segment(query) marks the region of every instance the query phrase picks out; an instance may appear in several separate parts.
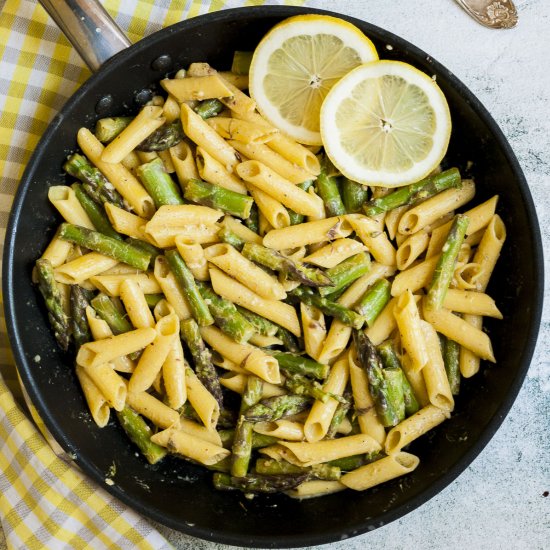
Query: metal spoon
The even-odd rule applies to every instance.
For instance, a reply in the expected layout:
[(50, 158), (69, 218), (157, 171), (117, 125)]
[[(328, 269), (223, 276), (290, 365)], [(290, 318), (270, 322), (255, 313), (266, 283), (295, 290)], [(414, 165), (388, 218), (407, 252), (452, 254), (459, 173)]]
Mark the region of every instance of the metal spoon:
[(515, 6), (511, 0), (455, 0), (461, 7), (479, 23), (487, 27), (494, 29), (508, 29), (513, 27), (517, 24), (518, 18), (517, 12)]

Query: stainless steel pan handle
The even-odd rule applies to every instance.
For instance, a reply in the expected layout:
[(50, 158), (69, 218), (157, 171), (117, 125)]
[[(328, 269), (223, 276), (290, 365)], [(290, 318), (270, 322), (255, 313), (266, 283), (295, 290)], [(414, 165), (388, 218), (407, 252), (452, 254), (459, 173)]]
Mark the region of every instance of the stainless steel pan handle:
[(93, 72), (97, 71), (104, 62), (132, 44), (103, 7), (97, 0), (38, 0), (75, 48), (84, 61)]

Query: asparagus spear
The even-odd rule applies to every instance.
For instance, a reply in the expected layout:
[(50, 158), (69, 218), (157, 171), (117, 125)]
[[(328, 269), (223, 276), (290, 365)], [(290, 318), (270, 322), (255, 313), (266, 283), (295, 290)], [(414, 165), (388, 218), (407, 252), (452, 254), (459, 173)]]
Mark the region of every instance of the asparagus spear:
[(136, 169), (136, 173), (149, 194), (152, 198), (157, 208), (163, 205), (175, 205), (184, 203), (180, 195), (178, 187), (169, 174), (165, 171), (163, 162), (160, 158), (156, 158), (151, 161), (141, 165)]
[(332, 280), (332, 284), (318, 289), (322, 297), (339, 291), (347, 287), (354, 281), (366, 273), (370, 270), (370, 255), (366, 252), (362, 252), (347, 259), (326, 271), (326, 275)]
[(326, 158), (325, 156), (321, 163), (321, 170), (316, 182), (316, 188), (325, 205), (327, 216), (335, 216), (344, 215), (346, 211), (340, 195), (340, 192), (338, 187), (337, 178), (328, 174)]
[(338, 429), (340, 425), (345, 418), (351, 407), (352, 401), (352, 397), (351, 392), (347, 391), (342, 398), (339, 403), (334, 414), (326, 434), (326, 439), (331, 439), (335, 437)]
[(317, 464), (310, 467), (302, 467), (283, 460), (277, 460), (263, 457), (257, 459), (255, 465), (255, 473), (262, 475), (271, 475), (308, 474), (308, 478), (328, 480), (338, 480), (341, 476), (340, 468), (326, 463)]
[(100, 293), (91, 300), (91, 304), (98, 316), (106, 322), (115, 336), (133, 329), (132, 325), (121, 308), (117, 307), (117, 304), (108, 296), (106, 294)]
[(373, 398), (378, 416), (383, 425), (388, 427), (396, 425), (399, 421), (399, 414), (394, 408), (387, 381), (384, 376), (381, 359), (375, 347), (366, 334), (362, 331), (354, 330), (353, 337), (357, 351), (357, 357), (360, 365), (364, 370), (368, 378), (370, 392)]
[(457, 168), (452, 168), (436, 175), (430, 176), (420, 181), (401, 188), (387, 195), (371, 200), (364, 205), (364, 211), (367, 216), (373, 216), (396, 208), (401, 206), (412, 205), (420, 201), (430, 197), (446, 189), (453, 188), (459, 188), (462, 184), (460, 174)]
[(377, 459), (379, 454), (376, 452), (371, 454), (364, 454), (354, 455), (333, 460), (326, 463), (329, 465), (338, 467), (342, 472), (348, 472), (356, 469)]
[(305, 356), (286, 352), (275, 351), (270, 354), (276, 358), (279, 364), (280, 368), (285, 370), (289, 374), (295, 374), (312, 377), (323, 381), (328, 376), (330, 369), (329, 365), (321, 364)]
[(320, 296), (310, 289), (302, 287), (298, 287), (287, 294), (309, 305), (316, 307), (326, 314), (338, 319), (343, 323), (356, 329), (360, 329), (364, 324), (365, 321), (363, 316), (343, 306), (324, 297)]
[(128, 209), (122, 197), (114, 187), (100, 171), (89, 162), (87, 158), (82, 155), (76, 153), (69, 156), (63, 167), (66, 172), (70, 175), (77, 178), (83, 182), (83, 187), (86, 192), (93, 200), (99, 204), (106, 202), (111, 203), (121, 208)]
[(221, 241), (231, 245), (238, 250), (241, 251), (247, 241), (244, 240), (225, 226), (223, 226), (218, 233), (218, 237), (219, 237)]
[(277, 330), (276, 335), (283, 343), (283, 347), (289, 352), (294, 353), (299, 353), (301, 349), (298, 341), (296, 337), (288, 330), (283, 327), (279, 326)]
[(431, 310), (439, 309), (442, 305), (446, 294), (453, 277), (457, 258), (466, 234), (469, 223), (469, 217), (458, 213), (454, 218), (441, 254), (436, 265), (426, 298), (426, 307)]
[(104, 118), (97, 121), (95, 130), (95, 134), (98, 140), (103, 143), (107, 143), (111, 141), (123, 130), (130, 124), (134, 117), (114, 117)]
[(292, 489), (308, 479), (309, 473), (272, 476), (263, 476), (255, 474), (251, 474), (245, 477), (236, 477), (223, 473), (215, 473), (213, 479), (215, 488), (219, 490), (240, 490), (246, 493), (276, 493)]
[(394, 425), (404, 420), (406, 415), (404, 391), (403, 383), (404, 381), (403, 371), (399, 368), (384, 368), (382, 372), (385, 381), (385, 385), (387, 392), (388, 400), (391, 404), (391, 408), (395, 413), (397, 420), (394, 420)]
[(161, 255), (162, 251), (161, 249), (143, 240), (131, 237), (124, 240), (129, 244), (151, 255), (150, 264), (151, 265), (153, 264), (157, 256)]
[(281, 369), (285, 377), (283, 386), (295, 395), (308, 396), (314, 399), (325, 402), (332, 396), (323, 390), (322, 385), (318, 382), (300, 374), (292, 373), (286, 370)]
[(371, 288), (366, 291), (357, 304), (354, 309), (365, 318), (367, 325), (370, 327), (387, 304), (391, 298), (391, 283), (385, 279), (381, 279), (373, 284)]
[[(255, 449), (265, 447), (277, 443), (278, 439), (275, 437), (254, 432), (252, 434), (252, 448)], [(219, 434), (224, 448), (231, 448), (234, 439), (235, 431), (234, 427), (229, 429), (224, 429), (218, 430), (218, 434)]]
[(445, 367), (452, 394), (459, 395), (461, 377), (459, 363), (460, 349), (460, 345), (456, 342), (448, 338), (445, 338), (444, 352), (443, 354)]
[(196, 179), (190, 179), (186, 186), (184, 196), (186, 200), (217, 209), (240, 218), (245, 219), (249, 217), (253, 203), (252, 197), (222, 187), (211, 183)]
[(71, 330), (76, 346), (79, 347), (85, 343), (92, 340), (92, 336), (85, 312), (86, 308), (90, 305), (91, 293), (78, 285), (71, 285), (70, 300), (71, 326)]
[(217, 373), (211, 359), (211, 354), (201, 337), (199, 327), (193, 318), (180, 321), (180, 331), (182, 338), (186, 343), (193, 358), (196, 374), (199, 379), (217, 401), (221, 409), (223, 406), (223, 397), (221, 387)]
[(259, 211), (257, 205), (254, 203), (251, 208), (249, 217), (244, 220), (245, 225), (251, 230), (256, 233), (259, 233)]
[(130, 439), (140, 450), (150, 464), (154, 464), (161, 460), (167, 453), (167, 449), (154, 443), (149, 439), (153, 433), (150, 427), (141, 416), (128, 406), (125, 406), (121, 411), (117, 411), (116, 413), (122, 427)]
[(46, 259), (40, 259), (36, 261), (36, 273), (38, 281), (38, 287), (45, 301), (48, 312), (48, 318), (53, 329), (55, 337), (60, 347), (65, 351), (68, 349), (70, 341), (70, 327), (69, 318), (64, 311), (62, 295), (55, 280), (54, 275), (53, 268), (50, 261)]
[(293, 415), (301, 412), (307, 409), (311, 403), (311, 398), (302, 396), (292, 395), (282, 395), (262, 399), (260, 402), (249, 408), (245, 414), (245, 419), (254, 422), (259, 422), (274, 421), (284, 417)]
[(210, 118), (217, 115), (224, 109), (224, 105), (217, 99), (206, 99), (208, 100), (201, 101), (194, 109), (196, 113), (204, 119)]
[(324, 286), (332, 284), (332, 280), (320, 269), (307, 267), (291, 259), (276, 251), (255, 243), (246, 243), (242, 250), (242, 254), (252, 261), (275, 271), (279, 271), (283, 273), (293, 280), (300, 281), (303, 285), (317, 287)]
[(146, 270), (150, 264), (151, 254), (130, 244), (89, 229), (79, 226), (67, 223), (63, 223), (60, 227), (59, 238), (72, 242), (110, 257), (141, 270)]
[(207, 305), (216, 325), (225, 333), (239, 343), (245, 343), (256, 333), (256, 329), (237, 309), (233, 303), (217, 295), (207, 284), (197, 281), (196, 284), (200, 293)]
[(262, 335), (267, 336), (273, 336), (278, 333), (279, 326), (274, 323), (263, 317), (240, 306), (236, 306), (237, 309), (241, 316), (243, 317), (254, 327), (255, 331)]
[(263, 388), (263, 383), (261, 379), (252, 375), (247, 378), (247, 384), (243, 394), (239, 414), (239, 419), (236, 426), (232, 449), (232, 453), (231, 472), (232, 476), (243, 477), (247, 474), (252, 452), (252, 444), (253, 424), (244, 417), (247, 411), (260, 400)]
[(158, 303), (160, 301), (165, 298), (163, 294), (145, 294), (145, 299), (147, 304), (150, 308), (154, 308)]
[(157, 129), (137, 146), (135, 150), (147, 152), (162, 151), (174, 146), (182, 141), (184, 137), (183, 129), (180, 120), (175, 120), (173, 123), (164, 124)]
[[(304, 220), (304, 215), (299, 214), (288, 208), (288, 212), (290, 221), (290, 225), (296, 225), (302, 223)], [(300, 188), (306, 192), (313, 184), (315, 180), (308, 180), (296, 185)]]
[(357, 213), (361, 210), (368, 197), (368, 187), (344, 177), (341, 184), (341, 188), (342, 200), (347, 213)]
[(202, 297), (196, 284), (194, 277), (176, 249), (166, 251), (165, 256), (171, 269), (187, 299), (194, 318), (200, 326), (207, 326), (213, 324), (214, 320), (209, 310), (208, 306)]

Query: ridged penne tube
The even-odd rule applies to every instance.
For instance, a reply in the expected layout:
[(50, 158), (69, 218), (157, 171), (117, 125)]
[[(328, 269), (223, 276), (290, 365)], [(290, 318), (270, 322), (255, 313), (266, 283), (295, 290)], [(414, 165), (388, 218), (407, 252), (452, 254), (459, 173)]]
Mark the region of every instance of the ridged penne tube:
[(394, 314), (394, 308), (398, 298), (392, 298), (380, 313), (372, 325), (365, 329), (365, 333), (374, 345), (380, 345), (384, 340), (388, 339), (397, 326)]
[(266, 336), (261, 334), (255, 333), (248, 341), (248, 343), (261, 348), (269, 347), (277, 345), (282, 345), (285, 343), (281, 339), (274, 336)]
[(180, 106), (178, 102), (174, 96), (168, 94), (167, 98), (162, 106), (163, 110), (163, 115), (166, 120), (166, 123), (169, 124), (176, 120), (180, 117)]
[(181, 119), (183, 128), (186, 135), (198, 146), (204, 149), (224, 166), (227, 171), (232, 172), (238, 162), (237, 152), (213, 129), (197, 114), (186, 104), (181, 104)]
[(408, 355), (405, 354), (400, 357), (403, 371), (413, 390), (415, 396), (421, 407), (427, 406), (430, 402), (424, 378), (423, 371), (415, 371), (413, 365), (412, 361)]
[(165, 447), (176, 453), (201, 463), (208, 466), (215, 464), (230, 455), (230, 451), (203, 439), (201, 439), (191, 434), (175, 428), (170, 428), (152, 435), (150, 440), (157, 444)]
[(156, 226), (165, 227), (180, 227), (206, 225), (211, 225), (216, 223), (223, 215), (221, 211), (205, 206), (189, 204), (183, 204), (181, 205), (164, 205), (159, 208), (147, 224), (147, 230)]
[(258, 160), (251, 160), (240, 163), (236, 168), (237, 174), (245, 181), (260, 189), (274, 198), (286, 207), (299, 214), (316, 217), (324, 214), (324, 204), (321, 198), (307, 192), (277, 173), (276, 171)]
[(158, 106), (147, 105), (141, 108), (137, 116), (131, 121), (129, 125), (120, 132), (105, 148), (101, 155), (101, 161), (108, 163), (119, 163), (145, 139), (157, 129), (164, 124), (165, 120), (162, 107)]
[(168, 79), (162, 79), (160, 83), (164, 90), (173, 96), (180, 103), (195, 100), (215, 99), (223, 97), (229, 97), (232, 92), (217, 74), (212, 74), (203, 76)]
[(328, 268), (334, 267), (346, 259), (359, 253), (367, 249), (362, 243), (354, 239), (344, 238), (333, 241), (305, 257), (304, 261), (321, 267)]
[(454, 400), (448, 379), (442, 354), (438, 335), (434, 328), (425, 321), (421, 321), (421, 326), (428, 355), (428, 360), (422, 371), (429, 400), (431, 404), (448, 411), (452, 411), (454, 407)]
[(239, 282), (233, 279), (217, 268), (212, 268), (210, 271), (210, 277), (214, 291), (219, 295), (232, 302), (258, 314), (285, 328), (291, 332), (296, 336), (301, 336), (301, 330), (299, 321), (295, 309), (290, 305), (277, 300), (268, 300), (258, 295)]
[(110, 362), (117, 357), (130, 354), (139, 351), (151, 343), (156, 336), (156, 331), (152, 328), (141, 328), (97, 341), (87, 343), (82, 345), (79, 350), (76, 359), (77, 363), (85, 367), (91, 366), (92, 367)]
[(48, 187), (48, 198), (50, 202), (58, 211), (66, 222), (85, 227), (94, 230), (94, 226), (75, 194), (75, 192), (71, 187), (62, 185)]
[(302, 483), (295, 488), (287, 491), (284, 493), (289, 497), (302, 500), (332, 494), (346, 489), (346, 486), (338, 481), (324, 480), (312, 480), (310, 481), (306, 481)]
[(113, 164), (105, 162), (101, 159), (104, 148), (97, 138), (86, 128), (82, 128), (78, 131), (77, 138), (78, 144), (84, 153), (89, 159), (105, 176), (139, 216), (150, 219), (155, 209), (153, 200), (149, 195), (134, 175), (125, 167), (121, 164)]
[(110, 408), (105, 398), (89, 376), (84, 368), (78, 365), (76, 365), (75, 371), (92, 417), (95, 422), (100, 428), (106, 426), (109, 420), (110, 412)]
[(61, 265), (54, 269), (54, 275), (57, 282), (68, 284), (80, 284), (94, 276), (99, 274), (109, 269), (118, 264), (118, 260), (108, 257), (96, 252), (89, 252), (73, 260)]
[[(234, 371), (236, 372), (228, 372), (220, 377), (220, 384), (230, 390), (242, 395), (246, 389), (249, 372), (242, 373)], [(272, 384), (264, 381), (262, 388), (262, 398), (272, 397), (285, 394), (287, 392), (279, 385)]]
[(286, 181), (296, 184), (305, 182), (312, 179), (312, 174), (298, 166), (293, 164), (264, 144), (258, 143), (245, 143), (235, 140), (230, 140), (228, 143), (242, 155), (246, 158), (254, 161), (258, 161), (275, 172)]
[(278, 250), (297, 248), (321, 242), (330, 241), (349, 236), (353, 230), (352, 226), (345, 216), (322, 219), (273, 230), (265, 235), (263, 241), (264, 246)]
[(119, 411), (123, 409), (127, 398), (127, 388), (124, 380), (115, 371), (111, 363), (107, 362), (95, 365), (80, 365), (94, 384), (104, 397), (109, 405), (116, 410)]
[[(141, 163), (141, 161), (136, 151), (131, 151), (121, 162), (122, 165), (129, 170), (135, 170)], [(179, 115), (179, 110), (178, 113)]]
[(146, 392), (128, 392), (127, 397), (127, 405), (135, 411), (149, 419), (154, 425), (160, 428), (166, 429), (179, 424), (179, 413), (165, 404), (154, 396)]
[(117, 232), (138, 239), (142, 239), (144, 230), (147, 220), (129, 212), (110, 203), (106, 202), (104, 204), (105, 211), (112, 226)]
[(238, 74), (234, 72), (228, 71), (219, 71), (218, 74), (228, 83), (234, 86), (240, 90), (244, 90), (248, 89), (249, 85), (249, 74)]
[(414, 292), (427, 286), (431, 280), (438, 260), (438, 256), (433, 256), (405, 270), (398, 273), (395, 277), (392, 284), (391, 291), (392, 296), (398, 296), (407, 291)]
[(422, 231), (414, 234), (405, 239), (399, 246), (396, 253), (396, 262), (397, 268), (401, 271), (406, 270), (418, 258), (426, 251), (430, 238), (428, 234)]
[(121, 284), (127, 280), (132, 280), (141, 290), (145, 294), (155, 294), (161, 292), (161, 287), (152, 273), (139, 273), (102, 274), (89, 277), (90, 282), (100, 291), (110, 296), (115, 297), (121, 295)]
[(475, 196), (475, 183), (471, 180), (463, 180), (462, 188), (444, 190), (431, 198), (415, 206), (404, 213), (400, 220), (398, 228), (399, 233), (409, 235), (414, 233), (433, 223), (444, 215), (468, 203)]
[(241, 374), (248, 375), (248, 372), (243, 368), (227, 358), (215, 353), (212, 358), (212, 363), (217, 366), (227, 371)]
[(164, 169), (167, 173), (171, 174), (175, 173), (175, 167), (172, 161), (172, 159), (169, 151), (167, 150), (162, 150), (157, 153), (159, 157), (162, 161), (164, 168)]
[(376, 412), (375, 405), (369, 389), (368, 379), (365, 370), (358, 364), (356, 356), (355, 349), (351, 349), (348, 357), (349, 365), (349, 372), (350, 380), (358, 424), (361, 432), (368, 435), (377, 441), (380, 445), (384, 444), (386, 433), (384, 426), (380, 421)]
[[(194, 155), (192, 150), (188, 143), (184, 141), (182, 141), (169, 149), (170, 156), (173, 164), (180, 187), (183, 189), (189, 180), (199, 178), (199, 174)], [(178, 106), (178, 117), (180, 116)]]
[(240, 113), (245, 113), (254, 112), (256, 108), (256, 102), (228, 81), (221, 77), (225, 84), (231, 91), (231, 96), (220, 98), (220, 101), (233, 112)]
[(221, 243), (206, 248), (204, 252), (206, 259), (211, 263), (241, 283), (260, 296), (267, 299), (274, 300), (282, 300), (286, 298), (287, 294), (282, 286), (275, 277), (267, 273), (262, 269), (243, 255), (229, 244)]
[(308, 442), (315, 442), (319, 441), (325, 437), (328, 431), (331, 422), (339, 403), (333, 396), (342, 396), (348, 382), (349, 376), (348, 359), (346, 355), (332, 366), (328, 377), (326, 381), (323, 385), (323, 390), (332, 396), (324, 403), (318, 399), (313, 403), (308, 416), (304, 424), (304, 434)]
[(398, 225), (402, 215), (410, 208), (407, 204), (406, 206), (397, 207), (387, 212), (384, 218), (384, 224), (386, 228), (390, 240), (394, 240), (398, 235)]
[(267, 382), (274, 384), (279, 384), (281, 380), (278, 362), (276, 359), (268, 355), (258, 348), (247, 344), (239, 344), (216, 327), (209, 326), (200, 328), (202, 338), (216, 351), (220, 354), (236, 364), (243, 367), (247, 371), (256, 375)]
[(187, 389), (185, 377), (186, 363), (180, 338), (174, 338), (166, 359), (162, 366), (162, 376), (169, 406), (176, 410), (183, 406), (187, 399)]
[(319, 309), (301, 302), (300, 305), (300, 311), (302, 324), (305, 352), (311, 357), (317, 360), (323, 347), (327, 334), (324, 315)]
[(173, 307), (176, 314), (181, 321), (192, 317), (191, 310), (186, 297), (182, 291), (164, 256), (159, 256), (155, 259), (154, 270), (154, 275), (168, 303)]
[[(261, 217), (260, 220), (260, 234), (265, 234), (272, 227), (278, 229), (290, 226), (290, 217), (286, 208), (272, 196), (251, 184), (249, 183), (247, 187), (257, 206)], [(261, 223), (262, 219), (266, 221), (268, 225), (267, 227)]]
[(254, 431), (263, 435), (267, 435), (288, 441), (300, 441), (304, 440), (304, 426), (302, 423), (285, 419), (281, 419), (276, 421), (266, 422), (256, 422), (253, 427)]
[(476, 263), (470, 262), (465, 264), (456, 266), (453, 277), (452, 286), (460, 290), (472, 290), (477, 291), (477, 281), (482, 272), (482, 267)]
[(227, 117), (217, 116), (207, 119), (207, 123), (219, 133), (224, 139), (231, 140), (236, 140), (245, 143), (264, 143), (270, 140), (279, 131), (270, 126), (256, 124), (248, 121)]
[[(459, 364), (461, 375), (465, 378), (469, 378), (476, 374), (480, 368), (480, 358), (473, 352), (461, 345), (459, 356)], [(471, 325), (476, 329), (481, 330), (483, 325), (483, 318), (479, 315), (464, 314), (463, 316), (463, 320)]]
[(280, 441), (279, 445), (287, 448), (298, 461), (305, 466), (309, 466), (341, 458), (358, 454), (378, 452), (381, 448), (380, 444), (373, 438), (365, 434), (355, 434), (357, 435), (347, 436), (336, 439), (313, 442), (292, 442)]
[(192, 239), (180, 235), (175, 238), (175, 244), (178, 251), (189, 269), (195, 278), (200, 281), (206, 281), (209, 279), (208, 266), (203, 247)]
[(429, 359), (423, 332), (421, 325), (421, 320), (415, 298), (409, 290), (398, 298), (394, 306), (394, 314), (401, 339), (401, 343), (411, 358), (413, 363), (413, 370), (418, 371), (423, 369)]
[(201, 244), (210, 244), (219, 242), (218, 234), (220, 227), (216, 224), (209, 224), (211, 225), (202, 224), (173, 227), (162, 226), (156, 224), (150, 227), (147, 223), (145, 230), (145, 237), (150, 243), (160, 248), (169, 248), (175, 246), (175, 239), (179, 236), (192, 239)]
[(251, 230), (240, 221), (232, 217), (233, 216), (226, 215), (220, 223), (220, 226), (230, 231), (246, 242), (250, 242), (258, 244), (262, 244), (262, 238), (258, 234)]
[(443, 306), (447, 309), (454, 312), (493, 317), (499, 319), (503, 318), (502, 314), (498, 309), (495, 302), (491, 297), (484, 293), (465, 290), (449, 289), (446, 294), (444, 299)]
[(360, 239), (377, 262), (382, 264), (391, 266), (396, 264), (396, 251), (379, 221), (359, 214), (353, 214), (347, 216), (348, 221)]
[(155, 321), (146, 301), (145, 296), (138, 283), (132, 279), (125, 279), (120, 285), (120, 297), (122, 301), (129, 319), (135, 328), (154, 327)]
[(222, 163), (217, 160), (205, 150), (201, 147), (197, 147), (195, 159), (196, 164), (200, 177), (204, 180), (208, 182), (242, 194), (247, 194), (247, 189), (241, 179), (226, 169)]
[(179, 430), (195, 437), (199, 439), (207, 441), (215, 445), (222, 446), (222, 442), (219, 433), (215, 430), (209, 430), (204, 426), (193, 421), (182, 417), (179, 422)]
[(385, 452), (390, 455), (397, 453), (404, 447), (419, 437), (423, 435), (450, 417), (450, 412), (430, 404), (424, 407), (414, 414), (395, 426), (388, 432), (385, 444)]
[(424, 307), (423, 310), (425, 320), (429, 322), (434, 328), (437, 331), (468, 349), (481, 358), (493, 362), (495, 362), (491, 341), (488, 335), (481, 330), (476, 328), (466, 321), (446, 309), (442, 308), (434, 310)]
[(130, 392), (136, 393), (141, 391), (145, 391), (150, 388), (161, 369), (165, 361), (172, 346), (173, 341), (179, 337), (179, 319), (175, 313), (160, 319), (155, 326), (156, 335), (154, 339), (150, 344), (146, 346), (130, 379), (128, 387)]
[(186, 382), (187, 398), (206, 428), (210, 430), (214, 430), (218, 421), (220, 410), (219, 404), (209, 391), (205, 387), (191, 368), (186, 367), (185, 378)]
[(409, 453), (402, 452), (398, 452), (391, 455), (372, 462), (342, 476), (339, 482), (349, 488), (359, 491), (365, 490), (414, 471), (420, 462), (419, 458)]

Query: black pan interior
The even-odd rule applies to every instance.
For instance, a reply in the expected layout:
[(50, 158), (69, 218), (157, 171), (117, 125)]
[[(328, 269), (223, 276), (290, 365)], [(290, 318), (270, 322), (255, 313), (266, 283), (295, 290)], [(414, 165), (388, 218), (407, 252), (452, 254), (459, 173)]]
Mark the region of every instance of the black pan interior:
[[(349, 491), (300, 503), (282, 496), (256, 497), (251, 501), (236, 493), (219, 493), (211, 487), (211, 474), (171, 457), (155, 467), (145, 463), (113, 420), (105, 429), (98, 429), (91, 419), (74, 376), (71, 358), (59, 351), (50, 332), (42, 303), (31, 283), (31, 267), (52, 236), (59, 220), (47, 201), (48, 186), (66, 182), (61, 172), (62, 160), (76, 148), (75, 135), (82, 125), (92, 128), (98, 117), (135, 112), (139, 100), (167, 73), (199, 60), (222, 69), (229, 69), (233, 50), (251, 50), (268, 29), (284, 17), (313, 10), (273, 6), (224, 11), (183, 22), (145, 39), (111, 60), (81, 88), (56, 118), (38, 146), (19, 187), (7, 232), (4, 260), (4, 295), (8, 328), (18, 367), (30, 396), (53, 435), (66, 450), (74, 454), (77, 464), (92, 478), (134, 509), (167, 525), (197, 537), (242, 546), (293, 547), (325, 543), (353, 536), (382, 526), (424, 503), (459, 475), (487, 443), (507, 413), (522, 383), (533, 351), (541, 315), (543, 281), (541, 244), (538, 224), (526, 181), (510, 148), (498, 127), (480, 103), (451, 73), (421, 51), (397, 37), (367, 23), (347, 17), (373, 40), (382, 58), (406, 60), (437, 79), (450, 104), (454, 129), (445, 165), (459, 167), (464, 175), (474, 176), (478, 185), (477, 203), (497, 193), (500, 197), (498, 209), (508, 228), (508, 240), (488, 291), (495, 298), (506, 319), (486, 324), (499, 362), (495, 365), (483, 365), (482, 374), (464, 382), (453, 417), (409, 448), (422, 459), (417, 470), (411, 475), (361, 494)], [(113, 486), (103, 483), (114, 467)], [(162, 65), (153, 61), (168, 54), (170, 61)]]

